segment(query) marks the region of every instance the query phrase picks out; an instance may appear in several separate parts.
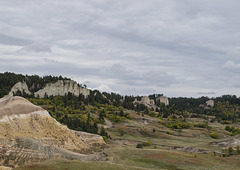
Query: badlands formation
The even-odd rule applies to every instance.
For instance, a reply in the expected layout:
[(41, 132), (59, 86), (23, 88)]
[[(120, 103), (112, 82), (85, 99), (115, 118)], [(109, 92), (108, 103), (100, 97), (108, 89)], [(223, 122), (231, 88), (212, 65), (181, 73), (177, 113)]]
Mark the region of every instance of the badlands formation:
[(69, 92), (76, 96), (80, 96), (78, 95), (81, 94), (86, 98), (90, 93), (90, 90), (79, 86), (77, 83), (77, 82), (70, 80), (59, 80), (55, 83), (49, 83), (42, 89), (41, 89), (34, 94), (36, 98), (37, 97), (44, 98), (44, 95), (47, 94), (49, 96), (56, 96), (58, 95), (63, 96)]
[(47, 111), (38, 106), (34, 105), (27, 100), (21, 97), (16, 96), (14, 97), (0, 99), (0, 151), (1, 155), (0, 164), (8, 166), (17, 166), (37, 162), (51, 158), (81, 159), (82, 160), (105, 160), (107, 156), (103, 153), (97, 153), (89, 155), (84, 155), (84, 153), (91, 153), (104, 147), (105, 143), (101, 136), (93, 134), (89, 134), (84, 132), (79, 132), (68, 129), (67, 126), (62, 125), (49, 115)]
[[(57, 95), (63, 96), (66, 94), (70, 93), (69, 92), (78, 97), (81, 93), (85, 98), (89, 95), (90, 95), (90, 90), (86, 88), (81, 87), (76, 81), (70, 80), (58, 80), (57, 82), (53, 83), (48, 83), (44, 88), (37, 91), (33, 93), (35, 97), (43, 98), (46, 96), (44, 95), (53, 96), (59, 96)], [(22, 93), (27, 93), (25, 94), (31, 95), (29, 88), (32, 89), (25, 83), (27, 82), (18, 82), (12, 87), (10, 93), (9, 91), (8, 97), (11, 97), (19, 91)]]

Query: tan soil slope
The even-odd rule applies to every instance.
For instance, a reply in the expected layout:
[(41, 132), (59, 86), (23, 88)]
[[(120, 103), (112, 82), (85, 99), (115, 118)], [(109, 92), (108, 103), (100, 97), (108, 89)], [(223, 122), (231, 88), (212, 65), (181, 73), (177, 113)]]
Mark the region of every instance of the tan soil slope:
[(4, 100), (1, 102), (0, 103), (0, 119), (4, 117), (5, 116), (17, 115), (24, 114), (28, 114), (32, 112), (39, 111), (45, 111), (41, 107), (34, 105), (24, 98), (17, 96), (13, 97), (9, 97), (11, 98)]
[[(50, 145), (82, 153), (89, 153), (93, 149), (90, 143), (85, 141), (84, 136), (80, 136), (73, 131), (62, 125), (50, 116), (48, 112), (40, 107), (34, 105), (27, 100), (21, 97), (13, 97), (6, 100), (0, 102), (0, 144), (14, 144), (17, 138), (33, 138), (46, 145)], [(94, 144), (98, 143), (98, 146), (106, 145), (102, 138), (97, 135), (95, 139)]]

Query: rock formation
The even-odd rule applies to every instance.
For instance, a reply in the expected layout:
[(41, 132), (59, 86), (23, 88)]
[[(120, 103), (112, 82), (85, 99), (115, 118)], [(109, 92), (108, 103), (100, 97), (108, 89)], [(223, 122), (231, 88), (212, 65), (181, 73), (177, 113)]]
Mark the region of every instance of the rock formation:
[(202, 104), (198, 107), (203, 107), (205, 109), (210, 109), (214, 107), (214, 101), (213, 100), (209, 100), (207, 101), (203, 104)]
[(153, 108), (151, 107), (155, 107), (155, 103), (154, 100), (151, 99), (147, 96), (143, 96), (140, 101), (135, 100), (134, 103), (138, 103), (143, 104), (148, 107)]
[(154, 100), (150, 99), (148, 98), (150, 97), (144, 96), (143, 96), (140, 102), (141, 103), (147, 105), (154, 105), (155, 104)]
[(206, 100), (206, 105), (212, 108), (213, 106), (214, 108), (214, 101), (212, 100), (208, 100), (207, 102)]
[(56, 96), (58, 95), (63, 96), (69, 92), (76, 96), (79, 96), (79, 94), (83, 94), (86, 98), (90, 93), (90, 90), (79, 86), (77, 83), (77, 82), (70, 80), (59, 80), (55, 83), (49, 83), (42, 89), (34, 93), (35, 97), (45, 98), (44, 97), (46, 93), (48, 96)]
[(26, 83), (27, 82), (19, 82), (17, 83), (12, 87), (10, 92), (11, 94), (16, 93), (18, 92), (16, 91), (20, 91), (21, 93), (25, 93), (29, 95), (32, 93), (30, 92)]
[[(64, 95), (69, 93), (69, 92), (78, 97), (81, 93), (85, 98), (89, 95), (90, 95), (90, 90), (86, 88), (81, 87), (78, 83), (72, 80), (59, 80), (55, 83), (48, 83), (44, 88), (37, 91), (38, 92), (33, 93), (35, 97), (43, 98), (46, 96), (44, 95), (51, 96), (58, 96), (56, 95), (64, 96)], [(11, 89), (11, 90), (8, 95), (4, 96), (7, 98), (11, 97), (19, 91), (23, 94), (24, 93), (30, 95), (31, 93), (26, 83), (24, 82), (17, 82)]]
[(240, 146), (240, 135), (239, 135), (232, 137), (229, 139), (221, 141), (214, 142), (208, 143), (211, 145), (216, 145), (220, 146), (224, 149), (230, 147), (228, 146), (232, 146), (235, 147)]
[[(79, 159), (83, 157), (77, 155), (76, 157), (77, 153), (72, 153), (72, 151), (80, 153), (91, 153), (95, 149), (104, 147), (105, 143), (101, 136), (93, 134), (89, 134), (84, 132), (78, 132), (68, 129), (67, 126), (62, 125), (52, 118), (47, 111), (38, 106), (34, 105), (24, 98), (15, 96), (8, 99), (2, 99), (0, 103), (0, 151), (5, 152), (4, 149), (6, 150), (7, 155), (3, 154), (4, 159), (1, 161), (5, 161), (8, 159), (13, 159), (11, 164), (14, 165), (19, 163), (17, 159), (21, 160), (21, 158), (14, 156), (16, 157), (8, 157), (14, 155), (22, 156), (35, 153), (38, 155), (39, 160), (41, 160), (40, 158), (47, 159), (53, 157), (58, 157), (65, 158), (66, 152), (69, 157)], [(35, 152), (25, 146), (26, 140), (29, 144), (29, 146), (35, 146)], [(16, 153), (18, 150), (20, 153), (19, 147), (21, 146), (25, 149), (24, 154)]]
[(167, 97), (165, 96), (161, 96), (159, 97), (155, 100), (161, 103), (167, 105), (165, 106), (169, 105), (169, 101)]

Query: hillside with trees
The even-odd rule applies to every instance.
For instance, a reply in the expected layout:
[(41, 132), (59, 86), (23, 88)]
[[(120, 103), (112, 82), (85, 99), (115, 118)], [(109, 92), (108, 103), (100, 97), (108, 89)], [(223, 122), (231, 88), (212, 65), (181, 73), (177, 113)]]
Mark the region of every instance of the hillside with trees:
[[(215, 167), (221, 166), (233, 169), (240, 166), (233, 161), (239, 160), (240, 149), (240, 144), (238, 140), (240, 132), (240, 98), (234, 95), (225, 95), (214, 98), (204, 97), (196, 98), (176, 97), (168, 98), (169, 104), (165, 104), (159, 100), (164, 94), (152, 94), (148, 96), (132, 96), (128, 95), (124, 96), (116, 93), (101, 92), (97, 90), (90, 90), (89, 95), (85, 96), (82, 93), (77, 96), (70, 92), (62, 96), (59, 95), (53, 96), (44, 95), (44, 98), (35, 97), (18, 91), (14, 95), (22, 96), (34, 104), (46, 109), (50, 115), (60, 123), (75, 131), (82, 131), (101, 135), (110, 148), (104, 152), (109, 156), (111, 164), (118, 164), (129, 165), (138, 167), (162, 169), (176, 169), (180, 166), (181, 168), (198, 167), (198, 162), (203, 161), (205, 168), (212, 168), (213, 163)], [(25, 82), (32, 93), (41, 89), (49, 83), (53, 83), (59, 80), (71, 80), (67, 78), (51, 76), (40, 77), (36, 75), (24, 75), (6, 72), (0, 75), (1, 85), (0, 91), (2, 96), (6, 95), (17, 82)], [(222, 162), (228, 160), (228, 164)], [(176, 160), (175, 162), (168, 160)]]

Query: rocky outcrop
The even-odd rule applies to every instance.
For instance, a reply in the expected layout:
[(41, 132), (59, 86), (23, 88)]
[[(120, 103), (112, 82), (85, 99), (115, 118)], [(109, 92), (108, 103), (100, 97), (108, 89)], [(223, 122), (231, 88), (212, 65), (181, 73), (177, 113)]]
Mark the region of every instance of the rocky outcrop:
[[(44, 95), (51, 96), (59, 96), (57, 95), (63, 96), (66, 94), (70, 93), (69, 92), (78, 97), (81, 93), (85, 98), (89, 95), (90, 95), (90, 90), (86, 88), (81, 87), (77, 82), (70, 80), (59, 80), (55, 83), (48, 83), (44, 88), (37, 91), (38, 92), (33, 93), (35, 97), (43, 98), (46, 96)], [(26, 93), (25, 94), (31, 95), (31, 93), (26, 83), (27, 82), (17, 82), (11, 89), (11, 90), (8, 95), (5, 96), (5, 98), (8, 98), (13, 96), (17, 94), (17, 92), (21, 92), (22, 94)]]
[(75, 131), (73, 132), (83, 141), (89, 145), (90, 145), (93, 150), (98, 150), (102, 148), (104, 145), (105, 147), (105, 143), (103, 139), (102, 141), (102, 137), (98, 135), (85, 132)]
[(103, 161), (107, 160), (107, 155), (102, 152), (87, 155), (74, 152), (59, 147), (46, 145), (32, 138), (16, 138), (16, 144), (12, 145), (0, 145), (0, 151), (1, 155), (0, 164), (15, 167), (24, 165), (28, 164), (37, 163), (48, 159), (59, 158), (74, 160), (96, 161)]
[(1, 98), (0, 99), (0, 104), (3, 100), (4, 101), (14, 96), (19, 90), (23, 95), (24, 93), (30, 95), (31, 93), (29, 90), (28, 86), (27, 86), (26, 82), (19, 82), (17, 83), (13, 86), (8, 94)]
[(203, 107), (205, 109), (210, 109), (214, 107), (214, 100), (210, 100), (206, 101), (203, 105), (202, 103), (199, 107)]
[(150, 108), (155, 107), (155, 104), (154, 100), (151, 99), (147, 96), (143, 96), (140, 101), (135, 100), (134, 102), (135, 104), (138, 103), (143, 104), (148, 107)]
[(167, 97), (165, 96), (161, 96), (157, 98), (156, 101), (163, 104), (167, 106), (168, 104), (169, 106), (169, 101)]
[(207, 102), (206, 100), (206, 105), (212, 108), (214, 107), (214, 101), (212, 100), (208, 100)]
[(155, 104), (154, 100), (150, 99), (148, 98), (150, 97), (144, 96), (143, 96), (140, 102), (141, 103), (147, 105), (154, 105)]
[[(101, 136), (93, 134), (89, 134), (84, 132), (78, 132), (68, 129), (67, 126), (62, 125), (52, 118), (47, 111), (38, 106), (34, 105), (27, 100), (21, 97), (15, 96), (8, 99), (2, 100), (0, 103), (0, 145), (4, 148), (9, 147), (8, 154), (10, 155), (2, 154), (6, 156), (6, 159), (9, 159), (9, 155), (11, 156), (16, 154), (16, 150), (19, 150), (18, 146), (20, 141), (26, 142), (26, 139), (30, 139), (30, 141), (35, 141), (36, 146), (36, 150), (37, 155), (43, 155), (43, 159), (48, 158), (41, 152), (55, 153), (52, 155), (59, 155), (60, 150), (65, 152), (71, 152), (70, 158), (75, 158), (80, 159), (79, 155), (77, 156), (73, 156), (72, 152), (84, 153), (90, 153), (94, 151), (94, 147), (99, 150), (105, 146), (105, 143)], [(31, 149), (24, 147), (24, 155), (20, 154), (20, 155), (25, 156), (29, 153), (34, 155), (35, 151)], [(42, 156), (37, 156), (40, 161)], [(41, 149), (40, 145), (45, 146)], [(13, 154), (9, 154), (10, 151)], [(52, 147), (52, 149), (47, 149)]]
[(224, 149), (230, 147), (228, 146), (232, 146), (235, 147), (240, 146), (240, 135), (236, 135), (238, 136), (235, 136), (227, 140), (220, 141), (216, 142), (212, 142), (208, 144), (213, 145), (217, 145), (223, 148)]
[(82, 87), (77, 84), (77, 82), (70, 80), (59, 80), (55, 83), (49, 83), (42, 89), (34, 93), (35, 97), (36, 97), (44, 98), (45, 95), (52, 96), (58, 96), (56, 95), (64, 96), (64, 95), (69, 93), (69, 92), (76, 96), (79, 96), (79, 94), (83, 94), (85, 98), (90, 94), (90, 90)]
[(30, 92), (28, 87), (26, 83), (27, 82), (19, 82), (15, 84), (11, 89), (11, 90), (8, 95), (11, 96), (12, 96), (18, 92), (19, 90), (23, 95), (25, 93), (29, 95), (32, 93)]

